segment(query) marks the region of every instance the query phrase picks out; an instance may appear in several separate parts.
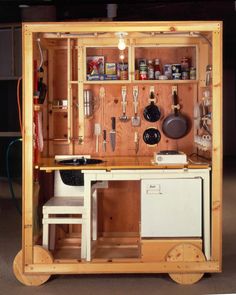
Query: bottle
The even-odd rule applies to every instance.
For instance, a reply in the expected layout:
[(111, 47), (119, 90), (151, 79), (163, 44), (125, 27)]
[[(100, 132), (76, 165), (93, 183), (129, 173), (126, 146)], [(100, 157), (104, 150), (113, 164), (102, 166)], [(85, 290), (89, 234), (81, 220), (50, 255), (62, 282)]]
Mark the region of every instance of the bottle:
[(154, 80), (154, 68), (153, 61), (152, 60), (148, 60), (148, 80)]
[(141, 60), (139, 64), (139, 76), (140, 80), (147, 80), (148, 72), (146, 62), (146, 60)]
[(154, 76), (155, 80), (159, 80), (159, 76), (161, 75), (161, 71), (159, 61), (159, 59), (155, 59), (154, 72)]

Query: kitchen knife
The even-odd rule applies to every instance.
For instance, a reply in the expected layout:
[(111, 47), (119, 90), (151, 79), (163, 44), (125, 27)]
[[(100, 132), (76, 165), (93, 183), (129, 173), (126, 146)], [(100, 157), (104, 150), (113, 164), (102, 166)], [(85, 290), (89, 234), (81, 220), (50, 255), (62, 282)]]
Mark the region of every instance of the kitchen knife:
[(112, 151), (116, 150), (115, 149), (116, 141), (116, 119), (115, 117), (111, 117), (112, 124), (112, 128), (110, 132), (110, 140)]
[(106, 137), (106, 130), (103, 130), (103, 143), (102, 144), (103, 148), (103, 152), (106, 152), (106, 142), (107, 144)]

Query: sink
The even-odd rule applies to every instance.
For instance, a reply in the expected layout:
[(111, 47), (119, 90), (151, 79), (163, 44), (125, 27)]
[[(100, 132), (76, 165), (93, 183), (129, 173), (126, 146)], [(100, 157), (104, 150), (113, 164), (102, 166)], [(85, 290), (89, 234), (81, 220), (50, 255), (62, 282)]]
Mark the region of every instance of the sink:
[[(64, 184), (71, 186), (83, 186), (84, 184), (84, 176), (81, 170), (59, 170), (61, 178)], [(80, 158), (74, 158), (57, 161), (57, 163), (70, 166), (82, 166), (94, 164), (99, 164), (105, 162), (99, 159), (88, 158), (82, 157), (78, 157)]]
[(103, 160), (90, 158), (80, 157), (82, 158), (75, 158), (69, 159), (58, 161), (58, 163), (66, 165), (70, 165), (75, 166), (85, 165), (98, 164), (103, 163)]

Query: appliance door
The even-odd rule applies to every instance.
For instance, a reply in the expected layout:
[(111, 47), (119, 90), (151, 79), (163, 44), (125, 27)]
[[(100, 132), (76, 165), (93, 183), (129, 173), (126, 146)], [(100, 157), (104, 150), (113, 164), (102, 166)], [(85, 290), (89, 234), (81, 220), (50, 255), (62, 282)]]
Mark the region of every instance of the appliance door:
[(202, 234), (202, 178), (178, 178), (176, 179), (146, 179), (141, 181), (141, 237), (200, 237)]

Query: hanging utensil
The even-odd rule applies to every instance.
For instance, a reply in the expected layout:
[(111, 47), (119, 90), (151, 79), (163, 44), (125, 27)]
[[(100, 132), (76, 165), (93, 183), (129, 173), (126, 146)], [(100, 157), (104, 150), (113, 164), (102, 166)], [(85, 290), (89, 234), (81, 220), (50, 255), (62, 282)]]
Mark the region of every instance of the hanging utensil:
[(173, 105), (174, 113), (171, 114), (166, 117), (163, 122), (162, 129), (164, 134), (168, 137), (174, 139), (178, 139), (183, 137), (188, 133), (189, 129), (189, 123), (186, 117), (182, 115), (179, 111), (180, 107), (178, 103), (178, 100), (177, 91), (173, 91)]
[(141, 121), (139, 116), (137, 115), (138, 105), (138, 86), (134, 86), (133, 89), (133, 96), (134, 112), (134, 116), (132, 116), (131, 123), (132, 121), (132, 126), (138, 127), (139, 126), (140, 126)]
[(144, 117), (147, 121), (151, 122), (155, 122), (159, 120), (161, 115), (159, 108), (155, 105), (155, 95), (153, 91), (152, 92), (151, 90), (149, 99), (150, 103), (148, 106), (146, 106), (143, 112)]
[(122, 92), (121, 90), (122, 99), (122, 103), (121, 101), (122, 107), (122, 114), (119, 119), (121, 120), (119, 121), (126, 122), (130, 120), (126, 114), (126, 107), (127, 103), (126, 99), (127, 91), (126, 86), (122, 86)]
[(98, 153), (99, 149), (99, 136), (101, 133), (101, 125), (99, 123), (95, 123), (94, 132), (94, 134), (96, 138), (96, 153)]
[(160, 139), (161, 139), (161, 135), (158, 129), (151, 127), (147, 129), (146, 129), (143, 134), (143, 139), (146, 144), (150, 145), (154, 145), (158, 143), (159, 143)]
[(135, 149), (135, 153), (137, 154), (139, 149), (139, 136), (137, 131), (135, 131), (134, 136)]
[(110, 140), (112, 151), (116, 150), (115, 149), (116, 141), (116, 119), (115, 117), (111, 117), (112, 124), (111, 122), (112, 128), (110, 132)]
[(103, 152), (106, 152), (106, 142), (107, 144), (106, 137), (106, 130), (103, 130), (103, 141), (102, 145), (103, 149)]

